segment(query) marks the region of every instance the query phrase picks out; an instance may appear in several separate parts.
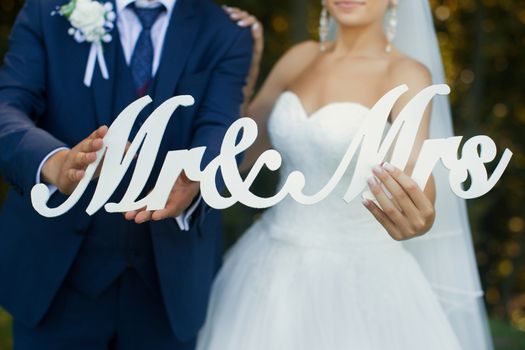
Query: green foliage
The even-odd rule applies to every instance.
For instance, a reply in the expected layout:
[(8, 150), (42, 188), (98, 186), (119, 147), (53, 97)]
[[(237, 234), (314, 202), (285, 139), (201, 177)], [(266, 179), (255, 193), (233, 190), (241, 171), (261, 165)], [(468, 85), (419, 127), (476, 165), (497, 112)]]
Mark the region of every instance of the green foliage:
[(495, 319), (491, 319), (490, 324), (491, 332), (493, 336), (495, 348), (497, 350), (523, 350), (525, 346), (525, 333), (519, 331), (514, 328), (507, 323), (501, 320)]
[(11, 317), (4, 311), (0, 308), (0, 350), (9, 350), (12, 348), (11, 327)]
[(58, 13), (59, 13), (67, 18), (69, 18), (75, 9), (77, 1), (75, 0), (73, 0), (63, 5), (59, 8)]

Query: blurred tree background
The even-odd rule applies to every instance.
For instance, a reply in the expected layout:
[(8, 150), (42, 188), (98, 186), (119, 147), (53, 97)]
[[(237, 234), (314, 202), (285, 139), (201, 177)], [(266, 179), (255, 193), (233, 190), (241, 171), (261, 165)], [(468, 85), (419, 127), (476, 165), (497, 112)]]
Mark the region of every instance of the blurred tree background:
[[(456, 133), (467, 136), (486, 134), (493, 138), (501, 151), (508, 147), (515, 153), (511, 163), (499, 184), (488, 195), (468, 202), (470, 217), (486, 302), (497, 349), (504, 350), (525, 349), (525, 213), (523, 208), (525, 192), (525, 159), (523, 138), (525, 134), (525, 0), (430, 0), (446, 67), (448, 82), (452, 89), (451, 97)], [(226, 4), (240, 7), (256, 15), (264, 25), (266, 34), (262, 73), (263, 78), (283, 52), (295, 43), (310, 38), (316, 38), (320, 8), (320, 0), (232, 0)], [(228, 243), (232, 243), (260, 213), (237, 205), (227, 211), (225, 225)], [(0, 58), (5, 53), (11, 26), (24, 0), (0, 0)], [(0, 350), (11, 349), (10, 317), (0, 311)], [(268, 176), (256, 185), (263, 191), (271, 191), (275, 181), (274, 177)], [(0, 181), (0, 203), (8, 187)]]

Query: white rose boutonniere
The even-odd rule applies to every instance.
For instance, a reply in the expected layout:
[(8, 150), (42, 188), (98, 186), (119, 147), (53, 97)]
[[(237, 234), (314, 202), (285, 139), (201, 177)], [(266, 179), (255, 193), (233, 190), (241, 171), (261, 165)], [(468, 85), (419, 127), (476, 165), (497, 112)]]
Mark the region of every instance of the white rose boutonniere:
[(98, 62), (103, 78), (108, 80), (109, 76), (103, 53), (103, 48), (102, 44), (110, 42), (113, 39), (110, 33), (114, 26), (114, 22), (116, 18), (112, 3), (108, 2), (104, 4), (94, 0), (71, 0), (70, 2), (57, 8), (51, 15), (58, 14), (68, 19), (72, 27), (67, 31), (78, 43), (87, 42), (91, 43), (91, 47), (84, 77), (84, 84), (89, 87), (91, 83), (96, 63)]

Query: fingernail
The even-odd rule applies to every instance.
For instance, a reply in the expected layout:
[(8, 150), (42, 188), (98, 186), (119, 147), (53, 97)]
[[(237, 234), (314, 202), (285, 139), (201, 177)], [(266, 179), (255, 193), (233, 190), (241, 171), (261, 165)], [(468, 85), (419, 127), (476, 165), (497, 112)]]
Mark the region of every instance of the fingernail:
[(371, 186), (376, 186), (378, 184), (376, 179), (374, 178), (376, 177), (370, 177), (367, 181), (368, 185)]
[(229, 16), (233, 19), (235, 19), (239, 18), (239, 15), (237, 13), (233, 13)]
[(390, 164), (391, 163), (385, 162), (384, 163), (382, 167), (383, 167), (386, 171), (391, 172), (395, 170), (395, 167)]
[(255, 23), (252, 25), (252, 29), (255, 30), (259, 29), (259, 23), (255, 22), (257, 23)]
[(372, 167), (373, 172), (378, 173), (376, 174), (381, 174), (383, 172), (383, 168), (379, 167), (381, 166), (376, 165)]
[(244, 26), (245, 24), (246, 23), (242, 20), (236, 23), (240, 26)]

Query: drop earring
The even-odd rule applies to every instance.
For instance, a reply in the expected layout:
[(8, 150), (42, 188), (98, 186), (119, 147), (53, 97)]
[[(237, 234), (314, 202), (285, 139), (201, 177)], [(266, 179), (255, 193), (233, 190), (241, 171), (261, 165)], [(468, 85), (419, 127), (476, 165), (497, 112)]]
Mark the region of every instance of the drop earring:
[(325, 45), (328, 36), (329, 28), (329, 15), (326, 6), (325, 0), (322, 0), (322, 9), (319, 24), (319, 29), (320, 49), (322, 53), (326, 48)]
[(386, 35), (388, 43), (385, 50), (387, 53), (391, 53), (393, 49), (393, 45), (392, 44), (394, 39), (396, 35), (398, 22), (397, 9), (397, 1), (393, 2), (393, 4), (392, 2), (387, 15), (388, 16), (386, 30)]

